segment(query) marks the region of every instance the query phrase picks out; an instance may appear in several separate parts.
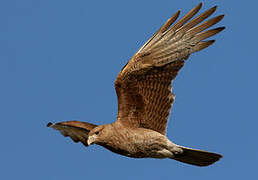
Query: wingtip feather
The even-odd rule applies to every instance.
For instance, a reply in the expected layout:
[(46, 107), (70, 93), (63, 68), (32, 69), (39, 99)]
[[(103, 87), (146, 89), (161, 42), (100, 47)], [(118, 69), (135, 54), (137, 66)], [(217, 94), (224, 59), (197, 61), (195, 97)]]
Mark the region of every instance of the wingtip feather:
[(171, 25), (172, 24), (176, 21), (179, 16), (181, 11), (179, 10), (169, 18), (165, 24), (161, 27), (160, 32), (163, 33), (168, 29)]
[(51, 122), (50, 122), (45, 126), (50, 127), (54, 124)]
[(201, 2), (195, 7), (198, 7), (198, 9), (202, 9), (201, 8), (203, 5), (203, 3)]
[(216, 5), (214, 6), (210, 9), (214, 9), (215, 12), (218, 7), (217, 5)]
[(197, 52), (202, 50), (208, 47), (214, 43), (216, 41), (214, 40), (209, 40), (207, 41), (202, 41), (200, 42), (196, 45), (194, 47), (192, 51), (193, 52)]
[(181, 27), (188, 21), (196, 14), (198, 13), (202, 6), (202, 3), (200, 3), (192, 9), (179, 20), (171, 27), (169, 31), (172, 32), (173, 32), (180, 28)]

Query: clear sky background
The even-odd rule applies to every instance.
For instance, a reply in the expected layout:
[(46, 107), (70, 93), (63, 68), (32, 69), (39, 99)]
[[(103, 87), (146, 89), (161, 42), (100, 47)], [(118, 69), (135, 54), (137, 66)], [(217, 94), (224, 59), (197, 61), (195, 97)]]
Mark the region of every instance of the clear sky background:
[(258, 118), (258, 90), (257, 3), (253, 1), (213, 1), (203, 0), (204, 4), (202, 11), (215, 5), (219, 6), (215, 15), (226, 14), (226, 18), (216, 26), (227, 26), (226, 30), (214, 37), (218, 41), (212, 46), (191, 56), (174, 83), (174, 90), (176, 94), (176, 100), (168, 126), (168, 137), (176, 143), (187, 146), (221, 153), (225, 157), (212, 166), (201, 168), (166, 159), (162, 160), (150, 159), (133, 159), (114, 154), (99, 146), (93, 146), (86, 148), (81, 144), (75, 144), (70, 139), (62, 137), (58, 132), (45, 127), (49, 121), (56, 122), (64, 120), (83, 120), (97, 124), (109, 123), (115, 120), (117, 111), (117, 102), (113, 83), (120, 69), (141, 46), (172, 14), (181, 8), (183, 15), (201, 1), (164, 0), (94, 1), (78, 0), (74, 1), (68, 0), (1, 0), (0, 5), (0, 116), (1, 122), (0, 139), (0, 179), (74, 180), (97, 179), (187, 179), (209, 180), (218, 179), (253, 179), (257, 178), (258, 145), (257, 141)]

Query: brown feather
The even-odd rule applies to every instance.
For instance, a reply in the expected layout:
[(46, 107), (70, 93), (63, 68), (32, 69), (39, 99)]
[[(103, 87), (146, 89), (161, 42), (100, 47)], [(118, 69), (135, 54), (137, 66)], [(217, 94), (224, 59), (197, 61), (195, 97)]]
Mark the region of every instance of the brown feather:
[(191, 29), (187, 32), (187, 35), (193, 36), (193, 35), (198, 33), (208, 28), (222, 20), (224, 17), (224, 15), (220, 15), (218, 16), (213, 18)]
[(139, 49), (136, 54), (137, 54), (143, 50), (146, 50), (144, 49), (148, 44), (148, 47), (151, 47), (151, 45), (158, 41), (162, 36), (163, 34), (171, 25), (172, 24), (175, 22), (178, 17), (180, 13), (180, 10), (178, 10), (172, 17), (168, 19), (166, 23), (162, 25), (160, 29), (142, 46), (143, 47)]
[(118, 112), (117, 121), (122, 123), (130, 127), (141, 127), (154, 130), (162, 134), (166, 134), (166, 127), (171, 107), (175, 97), (171, 91), (172, 81), (176, 76), (184, 64), (184, 60), (188, 59), (191, 53), (202, 50), (212, 44), (215, 41), (201, 41), (222, 31), (224, 27), (214, 29), (203, 32), (202, 31), (219, 22), (223, 17), (223, 15), (213, 18), (199, 25), (197, 25), (214, 13), (217, 7), (217, 5), (201, 14), (189, 22), (188, 22), (200, 9), (203, 4), (200, 3), (182, 18), (175, 23), (169, 30), (170, 25), (175, 22), (179, 14), (179, 11), (171, 17), (135, 55), (121, 71), (116, 79), (115, 84), (118, 100)]
[(201, 22), (207, 18), (215, 12), (217, 8), (217, 6), (213, 6), (215, 7), (211, 8), (195, 18), (188, 23), (186, 24), (181, 28), (183, 32), (184, 32), (190, 29)]
[[(152, 52), (155, 48), (156, 51), (161, 49), (166, 51), (166, 48), (165, 50), (164, 45), (167, 46), (167, 43), (170, 41), (176, 41), (181, 37), (175, 36), (176, 31), (179, 29), (188, 21), (199, 11), (202, 6), (202, 3), (200, 3), (177, 22), (169, 29), (165, 32), (163, 33), (159, 39), (159, 41), (153, 42), (153, 46), (147, 47), (145, 48), (147, 49), (151, 49)], [(150, 44), (152, 43), (151, 41)]]
[(171, 159), (174, 159), (178, 161), (194, 165), (199, 166), (207, 166), (212, 164), (219, 160), (221, 157), (222, 159), (222, 155), (215, 153), (205, 151), (194, 149), (183, 147), (181, 146), (183, 150), (183, 152), (182, 154), (174, 155), (176, 156)]
[(51, 122), (47, 124), (47, 128), (48, 127), (61, 131), (59, 132), (65, 137), (69, 136), (74, 142), (81, 142), (86, 146), (88, 146), (87, 141), (88, 137), (88, 133), (94, 128), (98, 126), (90, 123), (77, 121), (64, 121), (66, 122), (61, 122), (53, 124)]
[(226, 28), (224, 27), (221, 27), (217, 28), (205, 31), (198, 34), (193, 38), (193, 41), (200, 42), (200, 41), (208, 38), (220, 32)]
[(222, 31), (224, 27), (215, 28), (210, 30), (205, 30), (218, 22), (223, 18), (223, 15), (216, 17), (201, 23), (216, 11), (216, 6), (193, 18), (201, 8), (202, 2), (188, 13), (176, 22), (175, 22), (179, 15), (180, 11), (174, 14), (137, 52), (126, 65), (122, 68), (115, 81), (115, 85), (118, 101), (118, 110), (117, 119), (114, 123), (101, 125), (99, 126), (85, 122), (73, 121), (60, 122), (55, 124), (49, 123), (47, 126), (60, 131), (65, 137), (69, 137), (75, 142), (81, 142), (86, 146), (93, 144), (100, 145), (115, 153), (134, 158), (171, 158), (182, 162), (199, 166), (207, 166), (219, 160), (222, 156), (219, 154), (184, 147), (175, 144), (166, 137), (166, 132), (167, 124), (170, 112), (175, 96), (172, 91), (172, 82), (176, 77), (179, 71), (184, 65), (185, 61), (193, 53), (201, 50), (211, 45), (215, 40), (202, 41)]
[(202, 41), (198, 43), (198, 44), (193, 47), (192, 52), (196, 52), (206, 48), (211, 45), (216, 41), (214, 40), (209, 40), (207, 41)]
[(202, 6), (202, 3), (199, 4), (190, 11), (176, 23), (175, 24), (169, 31), (172, 32), (174, 32), (182, 26), (188, 21), (196, 14), (198, 13)]

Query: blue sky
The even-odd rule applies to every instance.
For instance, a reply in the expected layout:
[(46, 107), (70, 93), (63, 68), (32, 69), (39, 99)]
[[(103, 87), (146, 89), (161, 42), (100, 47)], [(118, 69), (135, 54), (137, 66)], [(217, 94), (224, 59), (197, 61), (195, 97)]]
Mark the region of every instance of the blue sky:
[(225, 158), (210, 167), (200, 168), (183, 164), (172, 160), (132, 159), (111, 153), (98, 145), (86, 148), (81, 144), (75, 144), (70, 139), (62, 137), (59, 133), (45, 127), (49, 121), (76, 120), (83, 120), (97, 124), (108, 123), (115, 120), (117, 109), (116, 93), (113, 86), (115, 78), (122, 67), (145, 41), (177, 10), (181, 8), (183, 15), (201, 1), (191, 1), (169, 0), (91, 1), (79, 0), (75, 1), (29, 0), (2, 0), (0, 4), (0, 83), (1, 81), (0, 98), (1, 137), (0, 158), (1, 179), (35, 179), (39, 180), (76, 179), (148, 179), (227, 179), (253, 179), (257, 174), (258, 149), (257, 138), (258, 87), (257, 80), (258, 75), (257, 32), (257, 3), (253, 1), (212, 1), (204, 0), (203, 10), (215, 5), (219, 6), (216, 15), (225, 13), (227, 17), (217, 26), (226, 26), (227, 29), (215, 37), (216, 43), (212, 46), (191, 56), (174, 83), (174, 90), (176, 94), (176, 101), (172, 111), (168, 127), (168, 137), (176, 143), (187, 146), (221, 153)]

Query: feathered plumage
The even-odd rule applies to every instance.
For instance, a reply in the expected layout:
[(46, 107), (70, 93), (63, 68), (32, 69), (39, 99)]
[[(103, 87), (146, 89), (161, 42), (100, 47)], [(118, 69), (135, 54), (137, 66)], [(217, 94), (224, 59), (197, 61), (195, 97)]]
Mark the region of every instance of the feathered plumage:
[(84, 122), (74, 121), (67, 121), (54, 124), (49, 123), (48, 126), (60, 131), (65, 136), (71, 137), (73, 141), (82, 143), (87, 146), (93, 143), (103, 146), (113, 152), (123, 155), (136, 158), (145, 158), (149, 157), (156, 158), (171, 158), (183, 162), (199, 166), (207, 166), (219, 160), (222, 156), (218, 154), (184, 147), (175, 144), (166, 137), (166, 129), (171, 107), (175, 99), (175, 96), (172, 91), (172, 82), (186, 61), (192, 53), (199, 51), (211, 45), (216, 40), (205, 40), (208, 38), (222, 31), (225, 27), (220, 27), (208, 30), (206, 30), (223, 19), (224, 15), (219, 15), (206, 21), (215, 11), (217, 7), (213, 7), (194, 18), (203, 5), (200, 3), (183, 17), (177, 21), (180, 11), (176, 12), (136, 53), (118, 75), (115, 81), (115, 85), (118, 101), (118, 109), (117, 120), (113, 123), (99, 126)]

